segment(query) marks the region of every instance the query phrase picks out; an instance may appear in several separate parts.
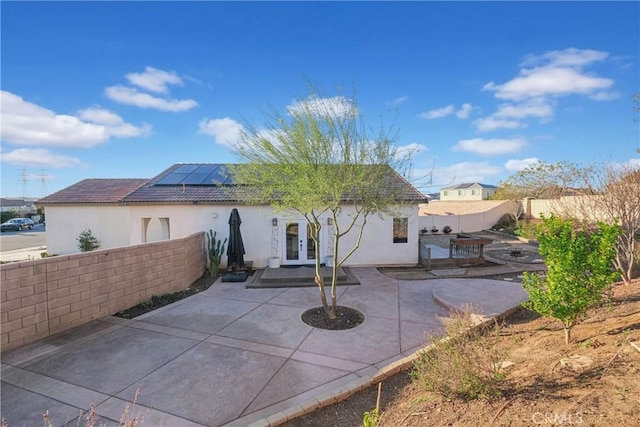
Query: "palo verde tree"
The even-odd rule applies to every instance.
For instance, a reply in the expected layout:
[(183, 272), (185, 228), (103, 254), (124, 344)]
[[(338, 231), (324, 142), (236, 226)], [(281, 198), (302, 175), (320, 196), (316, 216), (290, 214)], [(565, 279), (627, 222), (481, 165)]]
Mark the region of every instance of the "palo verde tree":
[(612, 262), (615, 257), (615, 247), (620, 227), (599, 222), (597, 229), (589, 231), (578, 229), (574, 220), (552, 216), (544, 219), (537, 229), (537, 238), (540, 244), (539, 249), (547, 267), (546, 276), (525, 272), (523, 279), (523, 286), (529, 295), (529, 301), (522, 305), (543, 315), (557, 319), (562, 323), (565, 335), (565, 343), (569, 344), (571, 328), (585, 315), (588, 309), (599, 303), (603, 292), (618, 276), (617, 272), (613, 269)]
[[(315, 282), (318, 286), (323, 306), (329, 318), (336, 318), (337, 302), (337, 269), (359, 248), (368, 218), (373, 214), (389, 213), (402, 197), (395, 182), (390, 182), (394, 176), (401, 179), (393, 170), (402, 172), (408, 163), (411, 153), (399, 153), (392, 136), (382, 128), (373, 133), (365, 124), (355, 98), (342, 96), (321, 97), (315, 87), (309, 85), (310, 95), (304, 100), (289, 106), (285, 114), (272, 110), (261, 129), (246, 123), (240, 142), (233, 147), (242, 164), (233, 171), (236, 180), (251, 188), (251, 200), (256, 203), (271, 205), (275, 211), (295, 212), (306, 219), (311, 237), (315, 245)], [(321, 272), (320, 238), (323, 225), (327, 227), (334, 261), (331, 282), (331, 305), (327, 301), (324, 278)], [(353, 247), (340, 251), (341, 238), (352, 232), (357, 236)], [(327, 218), (332, 219), (332, 226), (327, 226)]]

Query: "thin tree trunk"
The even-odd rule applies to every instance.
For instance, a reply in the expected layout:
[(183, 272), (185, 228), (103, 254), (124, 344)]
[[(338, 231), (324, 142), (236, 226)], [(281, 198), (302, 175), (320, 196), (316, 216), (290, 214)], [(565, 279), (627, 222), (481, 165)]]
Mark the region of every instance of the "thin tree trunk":
[(570, 340), (570, 328), (565, 326), (564, 329), (565, 344), (568, 345)]

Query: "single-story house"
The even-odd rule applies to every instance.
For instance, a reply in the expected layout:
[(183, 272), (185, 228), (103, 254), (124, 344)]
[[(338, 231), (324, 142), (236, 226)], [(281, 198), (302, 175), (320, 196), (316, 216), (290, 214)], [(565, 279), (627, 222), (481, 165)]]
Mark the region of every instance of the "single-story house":
[(478, 200), (486, 200), (497, 191), (497, 186), (478, 183), (464, 183), (442, 188), (440, 191), (440, 200), (445, 201)]
[[(66, 254), (78, 252), (77, 236), (87, 228), (101, 243), (101, 249), (124, 246), (188, 236), (193, 233), (214, 230), (221, 240), (229, 236), (229, 219), (232, 209), (237, 208), (241, 218), (241, 231), (246, 253), (244, 258), (253, 262), (254, 267), (260, 268), (269, 265), (269, 260), (276, 257), (281, 265), (313, 264), (315, 245), (308, 235), (305, 218), (294, 213), (276, 212), (268, 205), (252, 205), (247, 203), (248, 187), (233, 182), (227, 164), (189, 164), (174, 164), (152, 179), (86, 179), (39, 200), (36, 204), (44, 208), (47, 219), (47, 250), (49, 254)], [(369, 215), (359, 249), (348, 260), (346, 265), (385, 265), (414, 264), (418, 263), (419, 205), (428, 202), (427, 198), (395, 171), (389, 167), (388, 190), (399, 197), (393, 216)], [(319, 250), (323, 262), (331, 254), (332, 236), (327, 230), (334, 226), (328, 216), (322, 218), (323, 224)], [(340, 239), (340, 254), (346, 254), (353, 246), (358, 235), (357, 230)], [(341, 210), (341, 216), (348, 217), (354, 208), (345, 203)], [(226, 265), (226, 255), (221, 262)]]
[(34, 203), (34, 199), (12, 198), (0, 198), (0, 211), (2, 212), (15, 211), (19, 216), (24, 216), (28, 214), (36, 214), (37, 210)]

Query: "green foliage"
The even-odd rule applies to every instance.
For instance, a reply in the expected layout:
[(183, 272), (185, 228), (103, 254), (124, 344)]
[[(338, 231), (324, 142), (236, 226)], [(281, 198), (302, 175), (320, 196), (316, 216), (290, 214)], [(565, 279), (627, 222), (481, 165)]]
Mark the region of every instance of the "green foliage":
[(227, 240), (226, 238), (222, 241), (216, 238), (217, 233), (210, 229), (207, 235), (207, 252), (208, 266), (210, 277), (217, 277), (219, 272), (220, 262), (221, 264), (221, 258), (224, 253)]
[(378, 410), (374, 408), (370, 411), (365, 412), (363, 416), (363, 423), (364, 427), (377, 427), (379, 422), (379, 417)]
[[(314, 244), (319, 248), (321, 229), (329, 217), (334, 222), (329, 229), (333, 246), (330, 254), (334, 259), (331, 287), (332, 307), (328, 306), (325, 294), (324, 276), (320, 273), (321, 251), (316, 251), (316, 282), (319, 287), (323, 305), (329, 317), (335, 318), (337, 299), (336, 289), (338, 267), (359, 247), (368, 215), (390, 211), (403, 197), (390, 185), (389, 178), (397, 171), (402, 171), (410, 161), (410, 152), (399, 153), (391, 135), (383, 129), (372, 132), (365, 124), (354, 97), (337, 96), (323, 97), (314, 85), (309, 85), (309, 97), (291, 106), (285, 114), (273, 110), (263, 126), (257, 127), (247, 123), (241, 141), (233, 147), (236, 154), (245, 163), (233, 169), (235, 180), (254, 190), (244, 195), (252, 204), (270, 204), (277, 211), (293, 212), (306, 219)], [(339, 258), (339, 240), (351, 231), (357, 235), (354, 246)], [(350, 216), (338, 214), (346, 204), (354, 209)]]
[(16, 218), (19, 216), (17, 212), (13, 210), (8, 210), (10, 211), (0, 212), (0, 223), (3, 223), (8, 221), (11, 219)]
[(420, 352), (411, 372), (412, 378), (420, 383), (425, 390), (438, 393), (446, 397), (457, 397), (465, 399), (489, 398), (501, 394), (499, 384), (505, 379), (505, 375), (501, 370), (500, 363), (504, 355), (497, 351), (492, 342), (497, 336), (497, 328), (487, 335), (485, 330), (475, 325), (474, 315), (469, 310), (463, 313), (452, 315), (445, 327), (445, 334), (428, 337), (433, 344)]
[(100, 242), (92, 233), (90, 229), (84, 229), (76, 239), (78, 243), (78, 247), (81, 252), (86, 252), (95, 250), (100, 247)]
[(543, 315), (559, 320), (563, 325), (565, 332), (565, 344), (569, 343), (571, 328), (583, 317), (590, 308), (598, 304), (601, 300), (603, 291), (619, 276), (612, 268), (616, 243), (620, 230), (619, 226), (600, 223), (597, 230), (590, 233), (586, 231), (577, 229), (572, 219), (563, 219), (552, 216), (548, 218), (543, 218), (537, 232), (540, 253), (544, 259), (548, 270), (545, 276), (534, 273), (524, 273), (523, 286), (529, 295), (529, 301), (522, 305)]
[(534, 240), (537, 238), (537, 234), (538, 225), (540, 221), (535, 219), (531, 219), (533, 220), (519, 221), (515, 233), (517, 236), (532, 240)]

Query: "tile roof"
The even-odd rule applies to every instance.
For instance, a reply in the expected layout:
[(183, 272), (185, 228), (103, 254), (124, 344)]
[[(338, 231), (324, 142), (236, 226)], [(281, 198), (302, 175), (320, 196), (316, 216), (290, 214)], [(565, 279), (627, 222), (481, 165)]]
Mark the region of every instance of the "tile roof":
[(485, 184), (475, 182), (473, 183), (463, 183), (447, 187), (442, 188), (442, 190), (464, 189), (469, 188), (473, 186), (478, 186), (482, 188), (489, 189), (497, 188), (497, 186)]
[(20, 207), (31, 206), (35, 203), (34, 202), (33, 200), (29, 200), (14, 198), (0, 198), (0, 207), (6, 208), (13, 207)]
[(36, 201), (37, 205), (56, 204), (80, 204), (103, 203), (118, 203), (127, 195), (148, 181), (148, 179), (86, 179)]
[[(245, 201), (253, 191), (251, 187), (235, 184), (228, 173), (229, 164), (198, 163), (200, 164), (175, 164), (150, 180), (123, 180), (111, 179), (97, 180), (93, 179), (85, 180), (44, 198), (37, 204), (98, 203), (223, 203)], [(400, 196), (400, 200), (405, 201), (427, 203), (427, 198), (390, 167), (388, 190)], [(197, 172), (205, 169), (211, 171), (209, 175)], [(189, 184), (183, 182), (197, 182)], [(210, 184), (218, 182), (223, 184)]]

